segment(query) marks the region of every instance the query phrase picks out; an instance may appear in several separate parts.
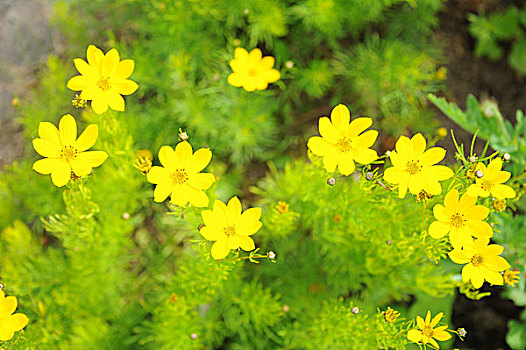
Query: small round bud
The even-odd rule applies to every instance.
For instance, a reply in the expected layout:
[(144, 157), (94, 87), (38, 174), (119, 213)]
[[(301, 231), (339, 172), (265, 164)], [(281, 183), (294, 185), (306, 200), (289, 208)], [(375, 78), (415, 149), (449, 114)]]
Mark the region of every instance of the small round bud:
[(359, 308), (357, 307), (353, 307), (351, 310), (352, 313), (357, 314), (359, 313)]
[(275, 259), (276, 255), (273, 251), (269, 251), (267, 254), (268, 259), (272, 260)]
[(370, 181), (373, 179), (374, 175), (372, 172), (367, 172), (366, 174), (366, 178), (369, 182)]
[(511, 155), (508, 153), (504, 153), (502, 156), (503, 160), (508, 161), (511, 159)]
[(18, 97), (13, 97), (11, 101), (11, 105), (14, 107), (18, 107), (20, 105), (20, 101)]
[(492, 222), (489, 223), (491, 227), (494, 227), (495, 224)]
[(4, 285), (0, 283), (0, 290), (3, 290), (4, 289)]
[(126, 212), (125, 211), (122, 215), (122, 217), (125, 221), (126, 220), (130, 219), (130, 214)]
[(334, 186), (336, 182), (335, 178), (331, 178), (333, 177), (329, 178), (327, 181), (327, 184), (331, 186)]
[(458, 332), (461, 337), (465, 337), (467, 335), (467, 331), (463, 328), (460, 328), (459, 327)]
[(285, 67), (289, 69), (292, 69), (294, 66), (294, 62), (293, 62), (289, 60), (290, 61), (286, 61), (285, 63)]
[(241, 40), (239, 39), (234, 39), (233, 41), (233, 45), (236, 46), (240, 46), (241, 44)]
[(180, 141), (184, 141), (188, 139), (188, 134), (180, 129), (179, 130), (179, 134), (178, 136)]
[(437, 130), (437, 134), (438, 136), (443, 138), (447, 136), (447, 129), (442, 127)]
[(490, 118), (494, 116), (495, 114), (495, 112), (493, 108), (491, 107), (493, 106), (487, 106), (484, 110), (484, 112), (482, 113), (484, 113), (486, 117)]
[(469, 160), (471, 163), (475, 163), (477, 161), (477, 157), (475, 156), (471, 156), (470, 155)]
[(388, 245), (391, 245), (392, 243), (393, 242), (389, 239), (384, 242)]
[(391, 151), (389, 150), (388, 149), (385, 153), (386, 156), (390, 157)]
[(476, 171), (475, 174), (478, 178), (482, 178), (484, 175), (484, 174), (480, 169)]
[(250, 10), (247, 8), (246, 7), (243, 11), (244, 14), (247, 15), (249, 14)]
[(198, 338), (198, 335), (195, 333), (191, 333), (190, 337), (191, 337), (192, 340), (194, 340)]
[(286, 313), (290, 311), (290, 306), (286, 304), (282, 306), (282, 311)]
[(218, 81), (220, 78), (220, 74), (216, 74), (218, 73), (214, 74), (212, 78), (213, 78), (214, 81)]

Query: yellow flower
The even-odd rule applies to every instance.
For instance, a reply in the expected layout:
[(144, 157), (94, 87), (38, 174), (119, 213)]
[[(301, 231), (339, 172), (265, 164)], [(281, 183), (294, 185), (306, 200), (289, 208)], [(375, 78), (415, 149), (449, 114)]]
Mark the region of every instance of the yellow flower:
[(503, 275), (503, 279), (506, 284), (511, 287), (514, 287), (516, 283), (519, 283), (520, 277), (520, 271), (516, 270), (506, 270)]
[(467, 193), (472, 196), (488, 197), (490, 194), (497, 199), (514, 198), (516, 195), (515, 191), (509, 186), (502, 184), (505, 182), (511, 177), (511, 173), (506, 171), (501, 171), (502, 167), (502, 161), (500, 158), (496, 158), (491, 161), (487, 167), (481, 162), (477, 164), (476, 171), (480, 170), (482, 173), (482, 177), (476, 179), (476, 183), (469, 186)]
[(254, 234), (261, 228), (262, 224), (259, 220), (261, 216), (261, 208), (250, 208), (242, 213), (241, 203), (237, 197), (232, 197), (226, 206), (222, 201), (216, 200), (213, 206), (213, 210), (203, 210), (202, 215), (203, 221), (205, 226), (201, 226), (200, 233), (206, 239), (212, 241), (216, 241), (212, 247), (211, 253), (213, 258), (217, 260), (225, 257), (229, 254), (230, 250), (240, 248), (246, 251), (250, 251), (256, 248), (254, 242), (249, 236)]
[(75, 119), (71, 115), (67, 114), (60, 119), (58, 131), (53, 124), (46, 122), (40, 122), (38, 131), (40, 138), (33, 139), (33, 145), (37, 153), (47, 158), (36, 161), (33, 165), (33, 170), (44, 175), (51, 174), (52, 181), (57, 187), (61, 187), (67, 184), (72, 176), (82, 177), (91, 173), (93, 167), (98, 167), (109, 157), (105, 151), (86, 151), (94, 145), (98, 136), (98, 126), (94, 124), (89, 125), (81, 135), (77, 138), (77, 127)]
[(401, 314), (397, 311), (388, 307), (386, 311), (383, 312), (383, 316), (385, 321), (390, 323), (394, 323), (398, 318), (400, 315)]
[(436, 340), (443, 341), (449, 340), (451, 338), (451, 334), (446, 331), (448, 327), (447, 325), (434, 328), (439, 322), (443, 316), (443, 313), (441, 312), (431, 319), (431, 312), (428, 310), (425, 320), (418, 316), (416, 318), (418, 329), (412, 329), (408, 331), (407, 338), (411, 341), (417, 343), (421, 342), (424, 344), (430, 344), (437, 349), (441, 348), (440, 347)]
[(118, 111), (124, 111), (125, 107), (125, 101), (121, 95), (129, 95), (133, 93), (137, 90), (138, 86), (135, 82), (128, 79), (134, 70), (134, 61), (129, 59), (121, 61), (118, 53), (116, 49), (112, 49), (105, 54), (99, 49), (93, 45), (90, 45), (87, 50), (87, 62), (79, 58), (75, 59), (74, 63), (77, 69), (80, 74), (70, 79), (67, 84), (68, 88), (75, 91), (81, 91), (80, 98), (84, 100), (91, 100), (91, 106), (96, 114), (101, 114), (107, 111), (108, 106), (112, 109)]
[(350, 118), (350, 112), (346, 106), (339, 104), (331, 111), (331, 120), (327, 117), (323, 117), (319, 119), (319, 132), (321, 137), (316, 136), (312, 137), (308, 140), (307, 146), (315, 155), (322, 156), (325, 169), (329, 172), (334, 172), (337, 166), (341, 174), (346, 176), (351, 174), (355, 169), (355, 161), (361, 164), (369, 164), (378, 158), (376, 151), (370, 148), (375, 141), (378, 135), (378, 131), (374, 130), (363, 131), (372, 125), (372, 119), (364, 117), (354, 119), (351, 123)]
[(289, 208), (289, 204), (288, 204), (285, 202), (280, 201), (279, 201), (277, 206), (276, 204), (276, 208), (280, 214), (283, 214), (288, 212)]
[(449, 168), (445, 166), (435, 164), (441, 161), (445, 156), (446, 152), (443, 148), (437, 147), (432, 147), (426, 151), (426, 139), (419, 133), (410, 138), (401, 136), (396, 143), (396, 151), (390, 151), (390, 158), (393, 166), (385, 170), (384, 177), (386, 181), (395, 184), (399, 184), (399, 198), (404, 198), (408, 190), (413, 194), (417, 195), (423, 190), (432, 195), (437, 195), (441, 193), (442, 189), (439, 181), (443, 181), (453, 176), (453, 171)]
[(440, 204), (435, 205), (433, 209), (434, 216), (439, 221), (434, 221), (429, 228), (429, 232), (430, 236), (436, 239), (440, 238), (449, 233), (449, 237), (451, 244), (455, 249), (459, 249), (464, 246), (471, 246), (473, 242), (472, 236), (479, 237), (483, 236), (489, 238), (493, 236), (493, 231), (491, 227), (488, 223), (483, 221), (489, 214), (489, 209), (482, 205), (476, 205), (477, 198), (465, 194), (459, 199), (459, 194), (457, 190), (453, 189), (445, 196), (444, 205)]
[(0, 290), (0, 341), (8, 341), (14, 336), (14, 332), (22, 330), (28, 323), (29, 321), (28, 317), (24, 314), (20, 313), (13, 314), (17, 307), (17, 298), (13, 296), (5, 297), (5, 294), (3, 290)]
[(489, 245), (489, 238), (479, 238), (474, 242), (473, 246), (465, 246), (462, 250), (456, 249), (448, 253), (449, 257), (454, 263), (461, 264), (466, 264), (462, 270), (462, 278), (464, 282), (471, 280), (472, 285), (477, 289), (481, 287), (485, 280), (494, 285), (503, 285), (503, 277), (499, 272), (503, 271), (511, 267), (504, 258), (499, 256), (503, 251), (504, 247), (494, 244)]
[(256, 48), (249, 53), (244, 48), (236, 47), (234, 55), (234, 59), (230, 61), (230, 65), (233, 71), (228, 77), (228, 83), (235, 87), (243, 87), (246, 91), (251, 92), (255, 90), (264, 90), (267, 88), (268, 84), (277, 81), (280, 77), (280, 72), (273, 68), (275, 61), (274, 57), (270, 56), (266, 56), (262, 58), (262, 53), (260, 49)]
[(207, 207), (209, 203), (209, 199), (204, 191), (210, 187), (216, 179), (212, 173), (200, 173), (209, 163), (212, 157), (212, 152), (208, 149), (200, 149), (193, 153), (192, 146), (186, 141), (182, 141), (177, 144), (175, 150), (169, 146), (163, 146), (159, 151), (159, 159), (163, 167), (155, 166), (151, 168), (147, 174), (147, 181), (157, 185), (154, 191), (154, 201), (158, 202), (162, 202), (169, 196), (171, 196), (171, 202), (176, 205), (181, 206), (185, 206), (188, 202), (195, 207)]

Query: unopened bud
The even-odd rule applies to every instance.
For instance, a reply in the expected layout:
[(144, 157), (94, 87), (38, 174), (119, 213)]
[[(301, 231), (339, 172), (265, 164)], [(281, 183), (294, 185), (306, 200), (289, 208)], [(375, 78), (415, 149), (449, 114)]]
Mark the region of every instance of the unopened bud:
[(353, 307), (351, 310), (352, 313), (357, 314), (359, 313), (359, 308), (357, 307)]
[(389, 239), (384, 242), (388, 245), (391, 245), (392, 243), (393, 242)]
[(370, 181), (373, 179), (374, 175), (372, 172), (367, 172), (366, 174), (366, 178), (369, 182)]
[(475, 163), (477, 161), (477, 157), (475, 156), (471, 156), (470, 155), (469, 160), (471, 163)]
[(198, 335), (195, 333), (191, 333), (190, 337), (191, 337), (192, 340), (194, 340), (198, 338)]
[(125, 211), (122, 215), (122, 217), (124, 220), (128, 220), (130, 218), (130, 214), (126, 212)]
[(328, 179), (327, 182), (328, 185), (333, 186), (335, 185), (336, 181), (335, 179), (331, 177), (331, 178)]
[(289, 69), (292, 69), (294, 66), (294, 62), (293, 62), (289, 60), (290, 61), (286, 61), (285, 63), (285, 67)]
[(484, 175), (484, 174), (480, 169), (476, 171), (475, 174), (478, 178), (482, 178)]
[(504, 153), (502, 156), (503, 160), (508, 161), (511, 159), (511, 155), (508, 153)]

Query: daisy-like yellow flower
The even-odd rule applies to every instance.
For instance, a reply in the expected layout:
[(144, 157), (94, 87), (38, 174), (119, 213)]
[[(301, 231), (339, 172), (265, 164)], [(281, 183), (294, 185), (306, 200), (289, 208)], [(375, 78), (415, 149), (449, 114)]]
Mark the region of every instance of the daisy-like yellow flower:
[(466, 264), (462, 270), (462, 278), (464, 282), (471, 280), (472, 285), (477, 289), (481, 287), (485, 280), (494, 285), (503, 285), (503, 277), (500, 272), (510, 268), (509, 264), (504, 258), (499, 256), (503, 252), (504, 248), (500, 245), (494, 244), (489, 245), (489, 238), (482, 237), (476, 240), (472, 246), (464, 246), (463, 249), (456, 249), (448, 253), (449, 257), (454, 263), (461, 264)]
[(372, 125), (372, 118), (360, 117), (350, 121), (350, 111), (346, 106), (339, 104), (332, 110), (330, 118), (326, 117), (319, 118), (319, 132), (322, 137), (316, 136), (309, 138), (307, 146), (315, 155), (322, 156), (325, 169), (329, 172), (334, 172), (337, 166), (342, 175), (350, 175), (355, 169), (355, 162), (362, 164), (369, 164), (378, 158), (376, 151), (370, 148), (375, 141), (378, 135), (378, 131), (372, 130), (364, 131)]
[(244, 48), (236, 47), (234, 54), (234, 59), (230, 61), (230, 66), (233, 71), (228, 77), (228, 83), (235, 87), (243, 87), (246, 91), (251, 92), (255, 90), (264, 90), (267, 88), (268, 84), (277, 81), (280, 77), (280, 72), (273, 68), (275, 61), (274, 57), (270, 56), (262, 57), (262, 53), (260, 49), (256, 48), (249, 53)]
[(503, 275), (503, 279), (506, 284), (511, 287), (514, 287), (516, 283), (519, 283), (520, 279), (520, 271), (516, 270), (513, 270), (509, 269), (511, 270), (506, 270)]
[(452, 177), (454, 173), (451, 169), (445, 166), (435, 164), (439, 162), (445, 157), (446, 151), (440, 147), (432, 147), (426, 151), (426, 139), (419, 133), (410, 138), (401, 136), (396, 143), (396, 150), (390, 152), (389, 156), (393, 166), (385, 170), (384, 176), (385, 180), (391, 183), (399, 185), (399, 198), (404, 198), (408, 189), (412, 194), (417, 195), (423, 190), (431, 195), (437, 195), (441, 193), (442, 189), (439, 181), (443, 181)]
[(94, 124), (89, 125), (77, 139), (77, 127), (75, 119), (71, 115), (67, 114), (61, 118), (59, 125), (59, 129), (49, 122), (40, 122), (38, 130), (40, 138), (33, 139), (33, 145), (37, 153), (47, 158), (36, 161), (33, 165), (33, 170), (41, 174), (47, 175), (51, 174), (52, 181), (57, 187), (61, 187), (67, 184), (72, 176), (78, 177), (85, 176), (91, 173), (93, 167), (98, 167), (109, 157), (105, 151), (86, 151), (94, 145), (98, 136), (98, 126)]
[(412, 329), (408, 331), (407, 338), (411, 341), (416, 343), (431, 344), (435, 349), (440, 349), (440, 347), (436, 340), (441, 341), (447, 341), (452, 337), (451, 334), (446, 331), (448, 327), (447, 325), (441, 326), (435, 328), (443, 317), (443, 313), (441, 312), (439, 313), (431, 319), (431, 312), (428, 310), (425, 320), (419, 316), (416, 318), (418, 329)]
[(205, 226), (201, 226), (200, 233), (206, 239), (212, 241), (216, 241), (213, 245), (211, 251), (212, 257), (217, 260), (225, 258), (229, 254), (230, 250), (240, 248), (246, 251), (250, 251), (256, 248), (253, 239), (249, 236), (254, 234), (261, 228), (262, 224), (259, 220), (261, 216), (261, 208), (250, 208), (242, 212), (241, 203), (237, 197), (232, 197), (226, 206), (221, 200), (216, 200), (213, 206), (213, 210), (203, 210), (202, 215), (203, 221)]
[(93, 45), (90, 45), (87, 50), (87, 62), (80, 58), (76, 58), (74, 61), (75, 66), (80, 74), (70, 79), (67, 84), (68, 88), (75, 91), (82, 91), (79, 98), (83, 100), (91, 100), (91, 106), (96, 114), (101, 114), (107, 111), (108, 106), (113, 110), (120, 111), (124, 111), (125, 107), (125, 101), (121, 95), (129, 95), (133, 93), (137, 90), (138, 86), (134, 81), (128, 79), (134, 70), (134, 61), (129, 59), (121, 61), (118, 53), (116, 49), (112, 49), (105, 54), (99, 49)]
[(476, 183), (469, 186), (467, 193), (472, 196), (488, 197), (490, 195), (498, 199), (513, 198), (517, 195), (515, 192), (510, 186), (502, 184), (505, 182), (511, 177), (511, 173), (506, 171), (501, 171), (502, 167), (502, 162), (501, 158), (496, 158), (491, 161), (487, 167), (481, 162), (477, 164), (476, 171), (481, 170), (482, 176), (480, 177), (476, 176)]
[(20, 331), (28, 324), (29, 320), (25, 314), (19, 313), (14, 314), (17, 307), (17, 298), (13, 296), (5, 297), (5, 294), (3, 290), (0, 290), (0, 341), (8, 341), (14, 336), (14, 332)]
[(452, 246), (456, 249), (473, 244), (472, 236), (489, 238), (493, 236), (493, 231), (491, 227), (488, 223), (483, 221), (489, 214), (489, 209), (482, 205), (476, 205), (477, 198), (465, 194), (459, 199), (459, 192), (454, 188), (445, 196), (444, 205), (440, 204), (435, 205), (433, 209), (434, 216), (439, 221), (434, 221), (429, 228), (429, 232), (430, 236), (436, 239), (440, 238), (449, 233), (449, 238)]
[(212, 155), (211, 149), (199, 149), (194, 153), (190, 144), (186, 141), (182, 141), (177, 144), (175, 150), (169, 146), (163, 146), (159, 151), (159, 160), (163, 166), (152, 166), (147, 175), (147, 181), (157, 185), (154, 191), (154, 201), (158, 202), (162, 202), (169, 196), (171, 196), (171, 202), (176, 205), (180, 206), (184, 206), (188, 203), (196, 207), (207, 207), (209, 203), (209, 199), (204, 191), (210, 187), (216, 179), (212, 173), (200, 173), (211, 161)]

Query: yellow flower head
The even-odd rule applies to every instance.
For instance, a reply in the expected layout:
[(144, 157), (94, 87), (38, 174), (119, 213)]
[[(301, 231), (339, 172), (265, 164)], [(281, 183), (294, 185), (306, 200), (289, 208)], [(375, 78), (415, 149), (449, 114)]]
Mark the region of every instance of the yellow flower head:
[(280, 214), (283, 214), (288, 212), (289, 208), (289, 204), (288, 204), (285, 202), (280, 201), (279, 201), (277, 206), (276, 204), (276, 208)]
[(192, 146), (186, 141), (182, 141), (177, 144), (175, 150), (169, 146), (163, 146), (159, 151), (159, 160), (163, 166), (153, 166), (147, 174), (147, 181), (157, 185), (154, 191), (154, 201), (158, 202), (162, 202), (169, 196), (171, 196), (171, 202), (176, 205), (181, 206), (185, 206), (188, 202), (195, 207), (207, 207), (209, 203), (209, 199), (204, 191), (210, 187), (216, 179), (212, 173), (200, 173), (211, 161), (212, 155), (211, 149), (200, 149), (193, 153)]
[(105, 151), (86, 151), (94, 145), (98, 136), (98, 126), (94, 124), (89, 125), (77, 139), (77, 128), (76, 121), (71, 115), (67, 114), (62, 117), (59, 123), (59, 129), (49, 122), (40, 122), (38, 130), (40, 138), (33, 139), (33, 145), (37, 153), (47, 158), (36, 161), (33, 165), (33, 170), (44, 175), (51, 174), (52, 181), (57, 187), (61, 187), (67, 184), (73, 175), (78, 177), (85, 176), (91, 173), (93, 167), (98, 167), (109, 157)]
[(436, 340), (442, 341), (446, 341), (450, 339), (451, 335), (446, 331), (448, 327), (447, 325), (434, 328), (439, 322), (443, 316), (443, 313), (441, 312), (431, 319), (431, 312), (428, 310), (425, 320), (419, 316), (416, 318), (418, 329), (412, 329), (408, 331), (407, 337), (409, 340), (416, 343), (431, 344), (434, 348), (439, 349), (440, 347)]
[(235, 58), (229, 62), (233, 72), (228, 77), (228, 83), (235, 87), (243, 87), (246, 91), (251, 92), (255, 90), (264, 90), (267, 88), (268, 84), (277, 81), (280, 77), (280, 72), (273, 68), (275, 61), (274, 57), (270, 56), (262, 57), (262, 53), (260, 49), (256, 48), (249, 53), (243, 48), (237, 47), (234, 54)]
[(316, 136), (312, 137), (308, 140), (307, 146), (315, 155), (322, 156), (325, 169), (329, 172), (334, 172), (337, 166), (341, 174), (348, 176), (355, 170), (355, 161), (361, 164), (369, 164), (378, 158), (376, 151), (370, 148), (375, 141), (378, 135), (378, 131), (374, 130), (370, 130), (362, 132), (372, 125), (372, 118), (360, 117), (350, 121), (350, 111), (346, 106), (339, 104), (331, 111), (331, 120), (327, 117), (323, 117), (319, 119), (319, 132), (321, 137)]
[(473, 241), (472, 236), (489, 238), (493, 236), (493, 231), (491, 227), (488, 223), (483, 221), (489, 214), (489, 209), (482, 205), (476, 205), (477, 198), (465, 194), (459, 199), (459, 194), (457, 190), (453, 189), (445, 196), (444, 205), (440, 204), (435, 205), (433, 209), (434, 216), (439, 221), (434, 221), (429, 228), (429, 232), (430, 236), (436, 239), (440, 238), (449, 233), (449, 237), (451, 244), (455, 249), (459, 249), (464, 246), (469, 246), (473, 245)]
[(120, 111), (124, 111), (125, 107), (125, 101), (121, 95), (129, 95), (133, 93), (137, 90), (138, 86), (135, 82), (128, 79), (134, 70), (134, 61), (129, 59), (121, 61), (118, 53), (116, 49), (112, 49), (105, 54), (99, 49), (93, 45), (90, 45), (87, 50), (87, 62), (80, 58), (75, 59), (74, 63), (80, 75), (74, 77), (69, 80), (67, 84), (68, 88), (75, 91), (82, 91), (80, 95), (80, 99), (87, 100), (91, 100), (91, 106), (96, 114), (101, 114), (107, 111), (108, 106), (113, 110)]
[(454, 263), (461, 264), (466, 264), (462, 270), (462, 278), (464, 282), (471, 280), (472, 285), (477, 289), (481, 287), (485, 280), (494, 285), (503, 285), (503, 277), (500, 272), (510, 268), (509, 264), (504, 258), (499, 256), (503, 251), (504, 247), (494, 244), (489, 245), (489, 238), (482, 237), (476, 240), (472, 246), (464, 246), (462, 250), (456, 249), (448, 253), (449, 257)]
[(383, 316), (385, 321), (390, 323), (394, 323), (398, 318), (400, 315), (401, 314), (397, 311), (388, 307), (386, 311), (383, 312)]
[(511, 177), (511, 173), (506, 171), (501, 171), (502, 167), (502, 162), (501, 158), (496, 158), (491, 161), (487, 167), (481, 162), (477, 164), (476, 171), (480, 170), (482, 173), (482, 177), (476, 177), (476, 183), (469, 186), (467, 193), (473, 196), (488, 197), (490, 194), (497, 199), (514, 198), (516, 195), (515, 191), (509, 186), (502, 184), (505, 182)]
[(222, 201), (216, 200), (213, 206), (213, 210), (203, 210), (202, 215), (203, 221), (205, 226), (201, 226), (200, 233), (206, 239), (212, 241), (216, 241), (212, 247), (211, 253), (213, 258), (217, 260), (222, 259), (228, 255), (231, 249), (235, 249), (240, 248), (246, 251), (250, 251), (256, 248), (254, 242), (250, 236), (254, 234), (261, 228), (262, 224), (259, 220), (261, 216), (261, 208), (250, 208), (242, 212), (241, 203), (237, 197), (232, 197), (226, 206)]
[(506, 270), (503, 275), (503, 279), (506, 284), (511, 287), (514, 287), (516, 283), (518, 283), (520, 279), (520, 271), (516, 270)]
[(439, 162), (444, 158), (446, 153), (445, 149), (438, 147), (432, 147), (426, 151), (426, 139), (419, 133), (410, 138), (401, 136), (396, 143), (396, 150), (390, 152), (390, 157), (393, 167), (387, 168), (384, 174), (385, 180), (391, 183), (399, 185), (399, 198), (404, 198), (408, 189), (412, 194), (417, 195), (423, 190), (432, 195), (437, 195), (441, 193), (442, 189), (439, 181), (443, 181), (453, 176), (453, 171), (449, 168), (445, 166), (435, 164)]
[(8, 341), (14, 336), (14, 332), (22, 330), (28, 323), (29, 321), (28, 317), (24, 314), (20, 313), (13, 314), (17, 307), (17, 298), (13, 296), (5, 297), (5, 294), (3, 290), (0, 290), (0, 341)]

